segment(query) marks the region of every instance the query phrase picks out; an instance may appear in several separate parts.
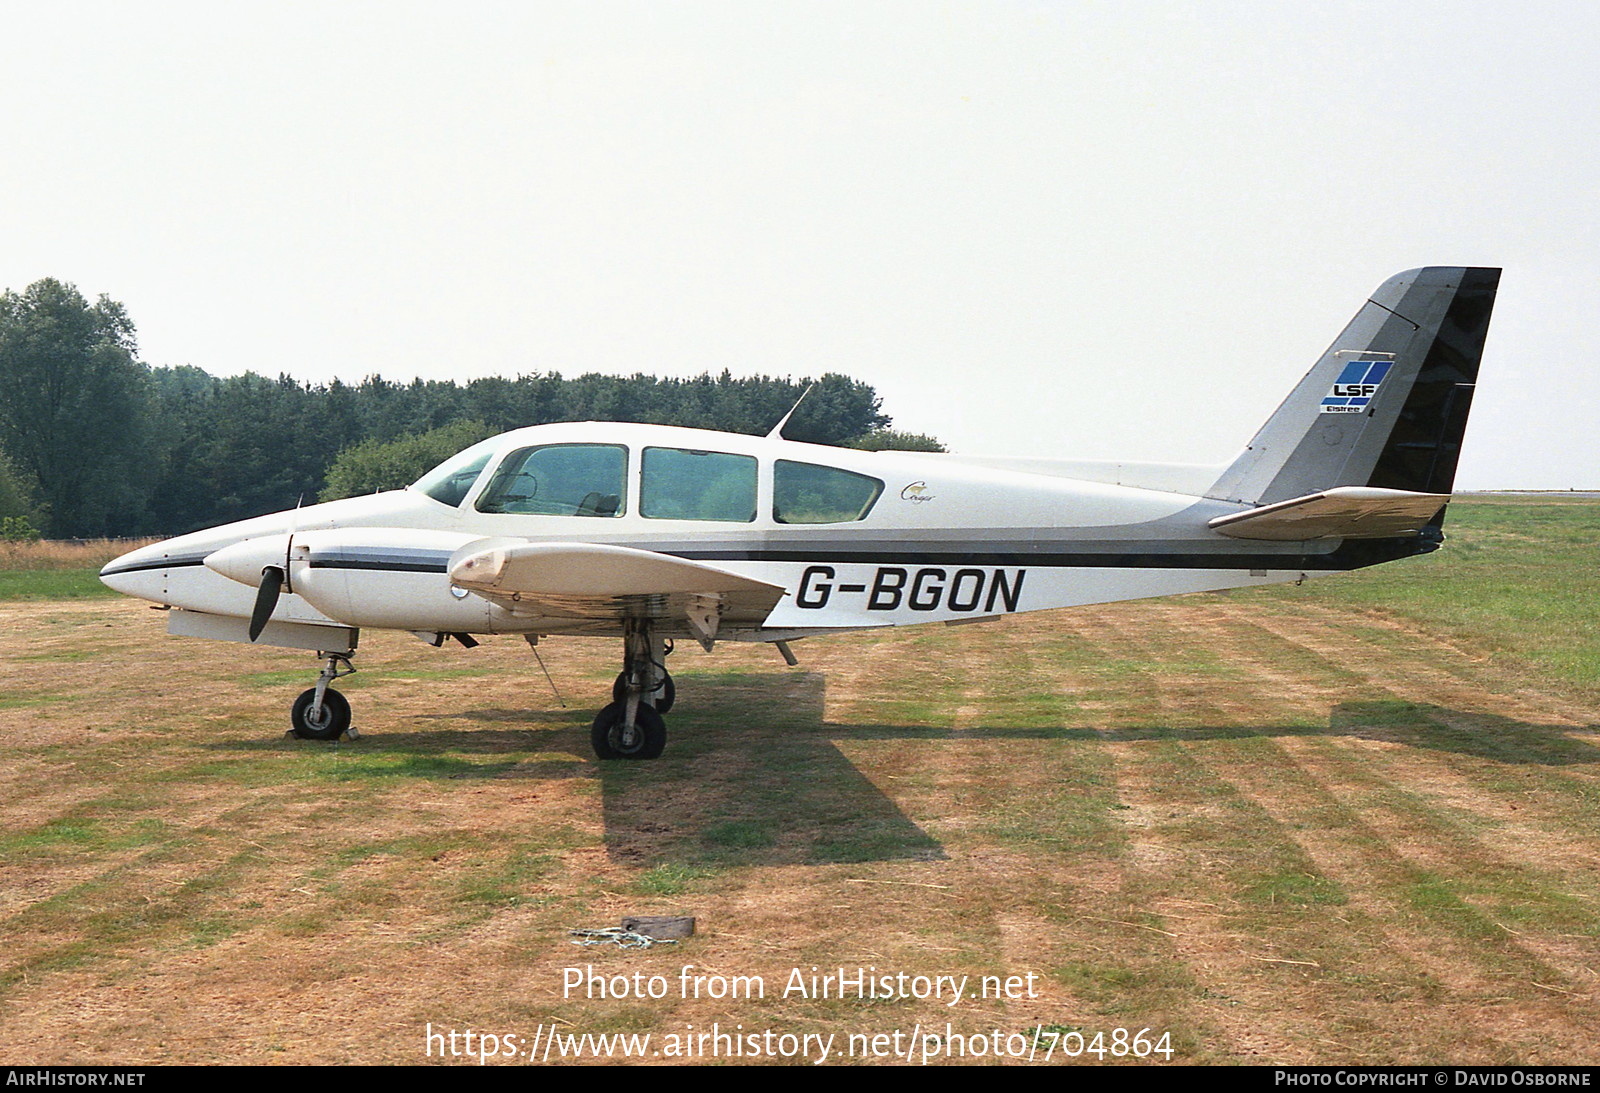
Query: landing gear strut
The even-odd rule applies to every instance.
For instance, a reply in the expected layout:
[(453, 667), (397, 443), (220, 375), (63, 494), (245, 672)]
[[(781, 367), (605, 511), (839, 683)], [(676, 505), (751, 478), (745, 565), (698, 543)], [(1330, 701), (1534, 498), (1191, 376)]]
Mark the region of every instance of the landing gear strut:
[(666, 740), (666, 729), (661, 713), (670, 707), (675, 696), (675, 689), (663, 663), (671, 647), (666, 640), (655, 635), (649, 620), (628, 620), (624, 625), (624, 667), (613, 688), (614, 701), (602, 709), (594, 720), (591, 732), (591, 744), (600, 759), (652, 759), (661, 756)]
[(316, 686), (304, 692), (296, 699), (291, 712), (292, 735), (309, 740), (336, 740), (350, 729), (351, 709), (347, 699), (329, 686), (332, 681), (356, 672), (348, 655), (337, 653), (323, 653), (326, 663), (319, 675)]
[[(665, 715), (670, 711), (675, 701), (675, 683), (671, 675), (664, 666), (665, 658), (671, 655), (675, 646), (671, 639), (664, 639), (662, 655), (655, 663), (658, 679), (652, 692), (654, 709), (658, 714)], [(612, 692), (613, 702), (621, 703), (626, 700), (629, 671), (625, 668), (615, 679)]]

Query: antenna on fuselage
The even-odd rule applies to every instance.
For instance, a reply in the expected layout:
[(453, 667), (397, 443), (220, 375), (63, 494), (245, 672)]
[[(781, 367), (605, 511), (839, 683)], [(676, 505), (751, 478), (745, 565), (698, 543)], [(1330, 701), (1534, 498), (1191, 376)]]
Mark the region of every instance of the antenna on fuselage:
[(782, 431), (805, 398), (816, 387), (813, 381), (805, 390), (790, 409), (767, 435), (767, 439), (783, 439)]

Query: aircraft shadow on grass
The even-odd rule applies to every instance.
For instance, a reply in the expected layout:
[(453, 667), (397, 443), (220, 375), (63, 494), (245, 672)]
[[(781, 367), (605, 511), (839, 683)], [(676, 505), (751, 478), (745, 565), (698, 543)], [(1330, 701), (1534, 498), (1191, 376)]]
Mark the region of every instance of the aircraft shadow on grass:
[[(637, 865), (674, 865), (686, 868), (945, 859), (945, 849), (867, 778), (846, 751), (884, 744), (986, 739), (1088, 744), (1166, 740), (1196, 742), (1298, 737), (1371, 739), (1513, 765), (1556, 766), (1600, 764), (1600, 748), (1572, 735), (1572, 728), (1398, 700), (1343, 702), (1333, 708), (1325, 725), (1259, 723), (1199, 726), (950, 726), (835, 722), (826, 718), (825, 677), (816, 673), (696, 674), (681, 679), (694, 713), (682, 720), (671, 759), (653, 764), (599, 763), (583, 759), (589, 735), (589, 710), (487, 707), (420, 716), (424, 722), (481, 723), (483, 728), (445, 728), (408, 732), (370, 729), (354, 747), (366, 754), (401, 755), (403, 762), (371, 770), (363, 776), (556, 781), (598, 777), (602, 788), (606, 847), (612, 858)], [(565, 760), (528, 762), (529, 752)]]
[[(407, 777), (558, 780), (599, 777), (603, 792), (606, 846), (613, 857), (635, 863), (709, 866), (944, 859), (944, 849), (867, 778), (831, 739), (838, 729), (825, 720), (825, 677), (817, 673), (713, 674), (683, 676), (684, 695), (693, 697), (690, 715), (680, 721), (670, 757), (659, 763), (527, 762), (527, 752), (582, 756), (588, 748), (592, 710), (484, 707), (420, 716), (426, 723), (482, 723), (484, 728), (427, 729), (414, 732), (368, 729), (354, 746), (367, 753), (403, 754), (404, 762), (375, 771), (373, 777)], [(911, 726), (881, 726), (893, 739), (914, 739), (926, 730)]]
[(1341, 702), (1331, 710), (1327, 725), (1246, 723), (1200, 726), (1177, 723), (1171, 725), (1024, 727), (978, 725), (960, 730), (926, 726), (914, 729), (879, 725), (827, 726), (832, 735), (866, 739), (940, 739), (977, 736), (1004, 739), (1128, 742), (1166, 740), (1194, 742), (1293, 737), (1347, 737), (1387, 741), (1428, 750), (1454, 753), (1516, 765), (1566, 766), (1600, 763), (1600, 747), (1571, 734), (1599, 730), (1600, 725), (1576, 726), (1533, 723), (1503, 716), (1398, 700)]
[[(826, 715), (826, 677), (812, 672), (685, 675), (685, 692), (694, 696), (693, 715), (683, 720), (673, 760), (659, 764), (599, 764), (608, 849), (613, 857), (639, 864), (730, 865), (944, 859), (944, 848), (863, 775), (847, 752), (857, 746), (977, 739), (1075, 743), (1154, 740), (1212, 741), (1299, 737), (1372, 739), (1514, 765), (1556, 766), (1600, 764), (1600, 748), (1571, 734), (1569, 727), (1399, 700), (1340, 702), (1322, 725), (1263, 723), (1189, 727), (999, 726), (979, 724), (970, 727), (829, 721)], [(465, 711), (458, 718), (550, 728), (536, 733), (534, 748), (582, 755), (588, 711), (514, 711), (496, 708)], [(528, 733), (500, 730), (489, 732), (434, 732), (386, 739), (398, 748), (415, 745), (479, 751), (529, 750)], [(520, 764), (533, 777), (590, 776), (596, 766), (586, 763)]]

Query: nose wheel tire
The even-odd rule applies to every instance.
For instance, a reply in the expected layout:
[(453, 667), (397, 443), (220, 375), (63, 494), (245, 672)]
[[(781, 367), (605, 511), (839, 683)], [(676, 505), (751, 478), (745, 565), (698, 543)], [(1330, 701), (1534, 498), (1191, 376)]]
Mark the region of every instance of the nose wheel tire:
[(667, 739), (664, 721), (656, 709), (641, 703), (636, 706), (635, 725), (631, 732), (625, 728), (626, 703), (613, 702), (602, 709), (594, 720), (591, 732), (591, 742), (596, 755), (601, 759), (655, 759), (662, 754)]
[[(671, 674), (665, 674), (663, 687), (655, 695), (654, 707), (657, 713), (664, 715), (670, 711), (675, 700), (675, 684)], [(626, 687), (627, 673), (618, 673), (613, 686), (613, 702), (624, 702), (627, 692)]]
[(316, 697), (316, 688), (310, 688), (300, 695), (293, 705), (291, 713), (292, 733), (299, 738), (312, 740), (336, 740), (348, 730), (351, 722), (351, 708), (347, 699), (340, 693), (330, 688), (324, 692), (319, 719), (313, 721), (309, 715)]

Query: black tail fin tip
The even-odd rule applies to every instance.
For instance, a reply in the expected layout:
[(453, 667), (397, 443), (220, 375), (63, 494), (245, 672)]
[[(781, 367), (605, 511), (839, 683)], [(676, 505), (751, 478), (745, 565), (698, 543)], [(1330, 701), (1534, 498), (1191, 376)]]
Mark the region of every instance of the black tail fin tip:
[(1451, 493), (1501, 270), (1492, 268), (1426, 269), (1419, 274), (1445, 274), (1439, 279), (1455, 286), (1444, 315), (1427, 348), (1421, 366), (1366, 485), (1425, 493)]
[(1392, 276), (1365, 303), (1338, 338), (1212, 488), (1210, 497), (1263, 506), (1343, 486), (1370, 486), (1417, 493), (1448, 494), (1451, 490), (1500, 273), (1494, 268), (1428, 267)]

